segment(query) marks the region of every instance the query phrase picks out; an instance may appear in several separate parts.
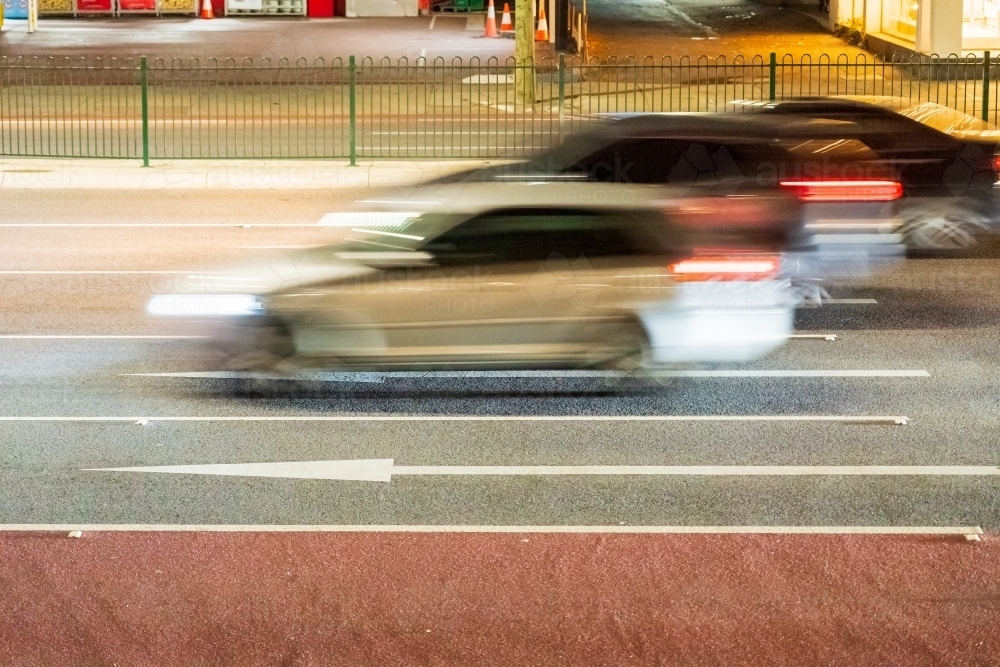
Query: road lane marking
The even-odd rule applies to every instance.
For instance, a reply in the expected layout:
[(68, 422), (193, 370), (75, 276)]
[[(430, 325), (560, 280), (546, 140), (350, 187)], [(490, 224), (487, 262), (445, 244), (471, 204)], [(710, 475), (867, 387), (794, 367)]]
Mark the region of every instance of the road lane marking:
[(858, 299), (822, 299), (821, 304), (848, 305), (874, 305), (878, 303), (875, 299), (860, 298)]
[(172, 274), (192, 274), (192, 271), (176, 270), (0, 270), (0, 275), (149, 275)]
[(233, 223), (0, 223), (0, 228), (116, 228), (189, 228), (193, 227), (246, 229), (251, 228), (315, 228), (315, 224), (287, 223), (255, 223), (251, 224)]
[(694, 370), (690, 371), (670, 371), (667, 377), (702, 378), (733, 377), (750, 378), (779, 377), (917, 377), (930, 378), (930, 373), (925, 370), (720, 370), (716, 371), (710, 370), (701, 371)]
[(343, 533), (543, 533), (563, 534), (567, 533), (648, 534), (784, 534), (807, 535), (816, 534), (847, 535), (981, 535), (985, 532), (978, 526), (719, 526), (676, 525), (672, 526), (642, 525), (426, 525), (372, 524), (368, 525), (252, 524), (79, 524), (0, 524), (0, 532), (210, 532)]
[(836, 341), (840, 337), (836, 334), (792, 334), (788, 336), (791, 339), (810, 339), (830, 341)]
[(1000, 476), (1000, 467), (996, 466), (724, 466), (711, 465), (691, 466), (578, 465), (570, 466), (397, 466), (392, 459), (366, 459), (361, 460), (305, 461), (253, 463), (150, 466), (99, 468), (84, 468), (82, 472), (122, 472), (156, 474), (173, 474), (351, 481), (390, 482), (393, 475), (428, 476), (739, 476)]
[(180, 339), (200, 339), (207, 338), (207, 336), (195, 335), (61, 335), (63, 334), (43, 335), (11, 334), (0, 334), (0, 339), (19, 340), (80, 340), (133, 339), (169, 340)]
[[(122, 376), (200, 379), (239, 379), (338, 382), (356, 382), (379, 383), (386, 379), (496, 378), (631, 378), (629, 373), (621, 371), (577, 370), (556, 371), (421, 371), (379, 372), (321, 371), (297, 375), (219, 371), (142, 373), (121, 374)], [(907, 377), (930, 378), (927, 370), (671, 370), (648, 372), (648, 377), (701, 379), (712, 378), (792, 378), (815, 377), (885, 377), (900, 378)]]
[[(0, 334), (0, 339), (120, 339), (202, 339), (211, 337), (203, 335), (135, 335), (113, 334), (87, 335), (65, 334)], [(790, 335), (791, 339), (811, 339), (833, 341), (840, 339), (838, 334), (803, 334), (801, 335)], [(139, 376), (188, 376), (192, 373), (182, 374), (127, 374)], [(211, 377), (221, 377), (217, 371)], [(229, 375), (236, 377), (235, 372)], [(205, 377), (203, 373), (198, 377)], [(256, 246), (263, 248), (268, 246)]]
[[(480, 135), (493, 136), (504, 136), (535, 135), (542, 136), (550, 133), (545, 130), (536, 130), (509, 129), (505, 130), (470, 130), (448, 131), (448, 136)], [(397, 136), (401, 135), (414, 136), (435, 136), (435, 132), (432, 128), (425, 131), (398, 130), (378, 131), (369, 132), (371, 135), (390, 136)]]
[(241, 416), (0, 416), (0, 422), (130, 422), (143, 425), (152, 422), (408, 422), (615, 422), (819, 422), (862, 424), (908, 425), (910, 419), (905, 416), (788, 415), (633, 415), (629, 416), (609, 415), (443, 415), (315, 415)]

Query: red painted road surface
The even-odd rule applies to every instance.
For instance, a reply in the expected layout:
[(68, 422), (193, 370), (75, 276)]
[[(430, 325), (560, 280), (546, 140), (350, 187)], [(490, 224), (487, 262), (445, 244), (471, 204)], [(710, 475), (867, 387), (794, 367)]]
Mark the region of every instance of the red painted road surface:
[(306, 665), (374, 667), (424, 665), (500, 666), (803, 665), (887, 666), (1000, 665), (1000, 536), (967, 543), (962, 537), (849, 536), (260, 533), (104, 533), (72, 539), (63, 534), (0, 533), (0, 666), (205, 666)]

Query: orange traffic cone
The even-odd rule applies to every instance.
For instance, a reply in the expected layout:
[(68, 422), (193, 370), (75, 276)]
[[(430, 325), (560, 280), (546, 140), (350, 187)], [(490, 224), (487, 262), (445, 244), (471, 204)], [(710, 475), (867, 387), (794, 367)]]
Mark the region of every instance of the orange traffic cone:
[(547, 21), (544, 6), (545, 0), (540, 3), (540, 10), (538, 23), (536, 31), (535, 40), (545, 42), (549, 41), (549, 35)]
[(499, 30), (501, 33), (512, 32), (514, 30), (508, 3), (505, 2)]
[(485, 37), (498, 37), (494, 5), (494, 0), (489, 0), (488, 8), (485, 27)]
[(213, 19), (214, 15), (212, 7), (211, 0), (202, 0), (202, 3), (200, 17), (203, 19)]

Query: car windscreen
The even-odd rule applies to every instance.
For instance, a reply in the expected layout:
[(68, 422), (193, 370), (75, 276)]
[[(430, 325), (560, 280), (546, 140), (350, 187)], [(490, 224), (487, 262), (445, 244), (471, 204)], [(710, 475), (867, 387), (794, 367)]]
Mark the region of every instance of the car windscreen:
[(490, 211), (469, 219), (422, 244), (419, 249), (433, 254), (440, 262), (449, 264), (518, 262), (548, 259), (553, 256), (577, 258), (621, 257), (643, 255), (660, 255), (671, 252), (678, 243), (669, 239), (669, 229), (663, 216), (655, 210), (638, 210), (616, 211), (572, 209), (520, 208)]

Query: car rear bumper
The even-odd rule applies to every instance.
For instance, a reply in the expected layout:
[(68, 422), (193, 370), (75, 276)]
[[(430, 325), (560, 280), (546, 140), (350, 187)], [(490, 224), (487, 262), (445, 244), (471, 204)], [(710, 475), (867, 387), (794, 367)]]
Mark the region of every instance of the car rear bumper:
[(739, 284), (707, 283), (682, 284), (680, 297), (668, 306), (643, 310), (639, 315), (648, 335), (652, 360), (656, 363), (701, 362), (738, 362), (751, 360), (770, 352), (784, 343), (793, 330), (794, 303), (788, 282), (778, 280)]

